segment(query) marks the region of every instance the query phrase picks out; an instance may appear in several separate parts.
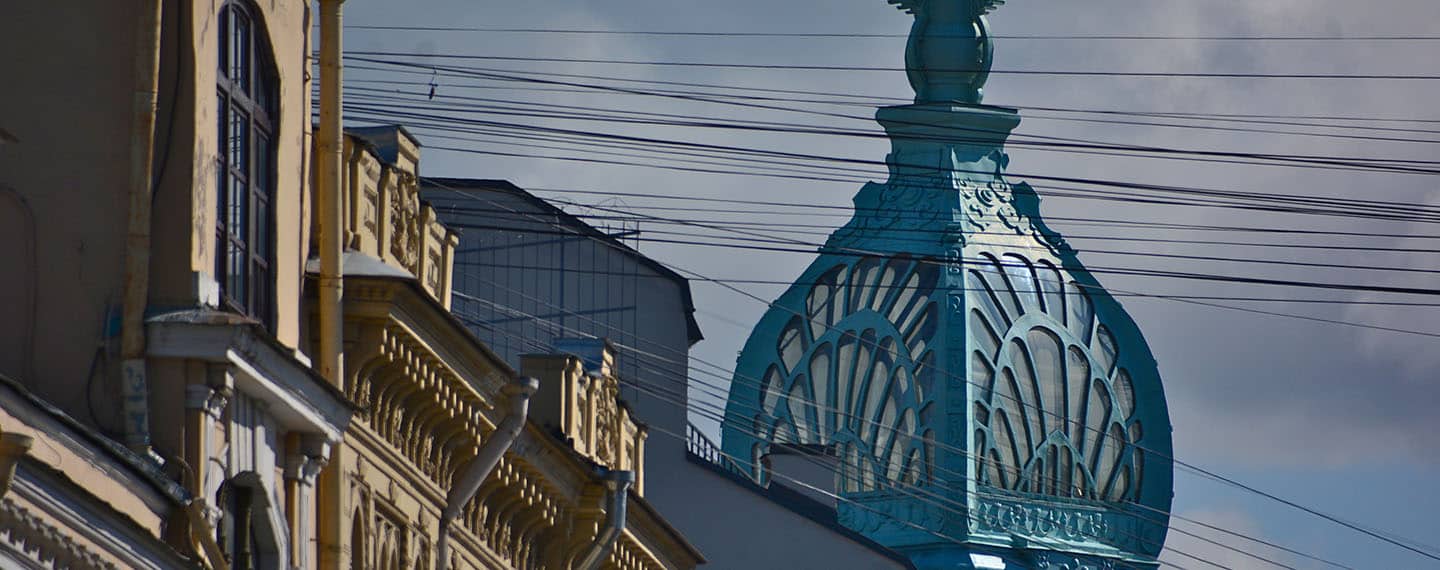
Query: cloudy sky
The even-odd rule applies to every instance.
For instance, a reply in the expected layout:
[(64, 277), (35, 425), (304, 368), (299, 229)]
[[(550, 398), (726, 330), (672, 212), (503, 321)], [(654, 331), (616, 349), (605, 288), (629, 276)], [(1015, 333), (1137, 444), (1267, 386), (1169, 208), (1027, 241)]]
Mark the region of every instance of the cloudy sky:
[[(1130, 296), (1122, 300), (1145, 332), (1161, 368), (1171, 406), (1178, 458), (1340, 517), (1425, 542), (1440, 543), (1440, 385), (1440, 337), (1320, 322), (1324, 319), (1440, 334), (1440, 311), (1433, 307), (1335, 303), (1221, 302), (1233, 306), (1313, 318), (1309, 320)], [(650, 89), (666, 87), (613, 80), (632, 79), (817, 92), (796, 99), (906, 98), (912, 95), (900, 69), (909, 17), (877, 0), (724, 1), (580, 0), (509, 3), (456, 1), (346, 3), (347, 25), (611, 30), (850, 33), (826, 38), (348, 30), (346, 51), (620, 60), (869, 67), (893, 71), (774, 70), (491, 60), (431, 60), (439, 64), (604, 77), (545, 79)], [(1440, 81), (997, 75), (987, 85), (985, 103), (1026, 108), (1017, 136), (1056, 136), (1152, 147), (1437, 161)], [(1042, 209), (1070, 239), (1088, 264), (1328, 282), (1436, 288), (1440, 235), (1432, 224), (1052, 197)], [(1432, 0), (1204, 0), (1013, 0), (991, 18), (996, 35), (1327, 36), (1433, 35), (1440, 26), (1440, 3)], [(1084, 41), (999, 39), (995, 67), (1001, 70), (1282, 74), (1440, 75), (1440, 41)], [(523, 187), (646, 193), (848, 206), (859, 184), (454, 152), (434, 147), (635, 162), (639, 159), (589, 154), (582, 148), (519, 148), (495, 138), (445, 139), (453, 134), (421, 129), (424, 175), (508, 179)], [(1394, 202), (1397, 214), (1440, 203), (1433, 175), (1196, 162), (1012, 148), (1011, 172)], [(776, 121), (880, 132), (871, 108), (778, 101), (765, 104), (853, 115), (840, 117), (439, 74), (401, 74), (351, 69), (352, 102), (383, 88), (423, 94), (433, 81), (439, 101), (455, 96), (740, 120)], [(1267, 500), (1179, 472), (1174, 512), (1359, 568), (1440, 568), (1439, 564)], [(1056, 120), (1045, 108), (1428, 119), (1424, 122), (1355, 123), (1399, 131), (1325, 130), (1348, 138)], [(491, 120), (872, 160), (882, 160), (889, 144), (882, 139), (620, 124), (508, 115)], [(640, 249), (655, 258), (713, 278), (793, 280), (814, 256), (647, 242)], [(691, 352), (695, 358), (729, 367), (764, 305), (721, 287), (693, 284), (706, 339)], [(1423, 302), (1431, 297), (1338, 292), (1110, 275), (1101, 280), (1114, 290), (1152, 294)], [(1281, 236), (1153, 229), (1066, 222), (1065, 218), (1273, 227), (1379, 234)], [(757, 216), (657, 209), (698, 204), (626, 197), (620, 205), (643, 213), (716, 222), (755, 220)], [(1119, 255), (1089, 249), (1374, 266), (1387, 270), (1357, 270)], [(1232, 568), (1267, 567), (1252, 559), (1173, 532), (1171, 546)], [(1289, 248), (1112, 241), (1115, 236), (1282, 243), (1324, 247)], [(1326, 567), (1314, 561), (1243, 543), (1245, 548), (1299, 568)], [(618, 205), (603, 195), (536, 192), (582, 203)], [(843, 217), (817, 215), (766, 220), (838, 226)], [(1291, 125), (1205, 124), (1258, 130), (1319, 131)], [(641, 224), (648, 237), (675, 239), (676, 226)], [(744, 285), (763, 299), (779, 295), (779, 285)], [(1207, 565), (1170, 555), (1188, 569)]]

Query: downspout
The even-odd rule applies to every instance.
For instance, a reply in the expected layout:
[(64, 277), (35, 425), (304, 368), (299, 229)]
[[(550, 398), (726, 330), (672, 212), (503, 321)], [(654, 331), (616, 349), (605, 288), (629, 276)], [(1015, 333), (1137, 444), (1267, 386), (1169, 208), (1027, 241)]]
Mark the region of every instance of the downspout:
[(342, 385), (343, 369), (341, 300), (343, 291), (341, 268), (342, 238), (342, 215), (340, 207), (343, 162), (341, 101), (342, 97), (341, 70), (341, 0), (320, 0), (320, 124), (317, 139), (319, 169), (317, 173), (319, 249), (320, 267), (318, 282), (319, 342), (318, 372), (337, 387)]
[(187, 506), (185, 510), (187, 520), (189, 524), (190, 537), (193, 542), (198, 544), (197, 552), (202, 555), (211, 570), (229, 570), (228, 562), (223, 550), (215, 539), (216, 534), (215, 530), (207, 521), (205, 513), (207, 509), (204, 499), (193, 499)]
[(437, 570), (446, 570), (449, 562), (448, 539), (450, 525), (462, 512), (464, 505), (470, 501), (503, 455), (519, 435), (527, 419), (530, 399), (540, 385), (534, 378), (521, 377), (503, 387), (502, 392), (508, 399), (509, 409), (507, 414), (471, 461), (467, 465), (452, 485), (447, 495), (447, 504), (440, 518), (437, 545)]
[(121, 383), (124, 443), (132, 450), (146, 456), (150, 454), (149, 416), (144, 321), (147, 304), (151, 241), (151, 189), (161, 44), (162, 0), (147, 0), (141, 3), (136, 32), (136, 49), (133, 71), (132, 125), (129, 144), (131, 164), (128, 192), (129, 212), (127, 225), (121, 325)]
[(605, 483), (609, 496), (609, 504), (605, 525), (580, 561), (574, 566), (574, 570), (596, 570), (607, 557), (625, 529), (629, 489), (636, 479), (633, 471), (612, 470), (605, 474)]

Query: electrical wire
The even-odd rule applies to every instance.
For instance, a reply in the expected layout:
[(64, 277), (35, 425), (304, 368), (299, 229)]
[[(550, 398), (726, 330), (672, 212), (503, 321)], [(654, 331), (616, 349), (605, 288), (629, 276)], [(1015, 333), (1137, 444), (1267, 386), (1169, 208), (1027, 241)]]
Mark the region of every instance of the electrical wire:
[[(1215, 162), (1238, 161), (1243, 164), (1320, 168), (1344, 168), (1418, 174), (1436, 174), (1436, 170), (1413, 167), (1405, 164), (1432, 165), (1437, 161), (1387, 159), (1371, 157), (1343, 157), (1184, 149), (1127, 144), (1066, 137), (1014, 134), (1003, 131), (978, 127), (953, 126), (940, 129), (928, 128), (945, 134), (939, 135), (906, 134), (899, 137), (910, 140), (948, 142), (979, 142), (993, 144), (994, 135), (1008, 135), (1006, 145), (1041, 150), (1087, 154), (1101, 154), (1105, 151), (1130, 153), (1125, 157), (1143, 153), (1149, 158), (1197, 160)], [(411, 98), (376, 95), (363, 95), (354, 99), (407, 104), (412, 111), (483, 112), (487, 115), (594, 120), (616, 123), (855, 137), (878, 139), (895, 138), (885, 133), (803, 124), (727, 119), (712, 119), (696, 116), (604, 109), (609, 114), (542, 112), (514, 106), (467, 104), (439, 104), (417, 94)], [(856, 115), (806, 110), (798, 107), (747, 103), (743, 106), (845, 119), (870, 123), (872, 119)], [(573, 107), (549, 103), (529, 103), (547, 109)], [(1435, 143), (1439, 140), (1413, 139), (1393, 139), (1397, 142)], [(355, 105), (359, 109), (372, 112), (397, 111), (389, 108), (374, 108)], [(898, 125), (929, 126), (905, 121), (889, 121)], [(605, 86), (565, 83), (601, 89)], [(728, 101), (717, 101), (729, 105), (740, 104)]]
[[(915, 484), (891, 480), (886, 480), (886, 485), (902, 494), (927, 505), (938, 508), (947, 513), (973, 519), (976, 515), (968, 510), (964, 503)], [(594, 335), (553, 322), (535, 317), (517, 309), (475, 297), (469, 296), (462, 293), (460, 297), (498, 307), (528, 318), (540, 324), (550, 324), (568, 332), (580, 334), (587, 338), (599, 338)], [(838, 493), (817, 488), (807, 483), (789, 477), (782, 473), (772, 471), (768, 474), (773, 477), (777, 476), (823, 494), (840, 502), (848, 502), (858, 507), (869, 508), (862, 503), (842, 496)], [(651, 392), (664, 401), (682, 406), (712, 419), (723, 420), (722, 416), (713, 410), (705, 409), (695, 410), (690, 407), (688, 400), (676, 400), (673, 395), (662, 392)], [(1211, 541), (1220, 546), (1283, 568), (1294, 570), (1293, 567), (1215, 541)], [(1119, 534), (1157, 547), (1164, 546), (1142, 536), (1137, 532), (1128, 532), (1120, 529)], [(1178, 551), (1175, 552), (1220, 568), (1228, 567)], [(841, 475), (839, 468), (816, 463), (817, 466), (835, 475)], [(518, 337), (540, 350), (554, 350), (532, 340)], [(648, 387), (631, 379), (627, 384), (638, 389), (648, 391)], [(915, 523), (887, 515), (898, 522), (907, 523), (917, 529), (925, 528)], [(459, 313), (461, 319), (471, 322), (467, 315)], [(943, 536), (930, 530), (931, 535)], [(637, 350), (630, 347), (623, 347), (627, 350)], [(1152, 522), (1163, 522), (1148, 518)], [(1143, 520), (1148, 520), (1141, 516), (1136, 516)], [(1125, 513), (1135, 517), (1134, 513)], [(1182, 530), (1176, 531), (1189, 534)]]
[[(1428, 175), (1440, 174), (1440, 170), (1421, 167), (1440, 165), (1440, 161), (1390, 159), (1370, 157), (1323, 157), (1315, 155), (1289, 155), (1160, 148), (1083, 143), (1031, 142), (1019, 136), (1010, 146), (1046, 152), (1214, 163), (1344, 171)], [(692, 116), (607, 109), (601, 111), (618, 114), (609, 116), (590, 113), (556, 112), (516, 106), (471, 104), (455, 105), (432, 103), (419, 94), (407, 98), (362, 94), (351, 99), (373, 103), (401, 103), (414, 110), (496, 116), (508, 116), (671, 127), (750, 131), (876, 139), (892, 138), (884, 134), (858, 130), (843, 130), (804, 124), (741, 120), (696, 119)], [(964, 137), (909, 137), (909, 140), (933, 140), (951, 142), (971, 140)], [(362, 112), (383, 113), (387, 111), (355, 104), (353, 108)], [(535, 103), (526, 104), (548, 108), (577, 108), (573, 106)], [(1404, 139), (1408, 142), (1440, 144), (1440, 140)], [(1228, 130), (1261, 131), (1257, 129), (1224, 129)]]
[[(906, 38), (909, 34), (842, 32), (763, 32), (729, 31), (619, 30), (439, 26), (362, 25), (346, 24), (346, 30), (451, 32), (583, 35), (622, 35), (743, 38)], [(1017, 40), (1154, 41), (1294, 41), (1315, 42), (1398, 41), (1411, 42), (1440, 40), (1440, 36), (1428, 35), (1368, 35), (1346, 36), (1322, 35), (1185, 35), (1101, 34), (1091, 35), (1059, 34), (1009, 34), (989, 36), (994, 39)]]
[[(526, 313), (516, 308), (502, 305), (492, 301), (471, 296), (460, 292), (455, 293), (459, 298), (475, 301), (494, 306), (503, 310), (527, 317), (538, 324), (547, 324), (564, 330), (559, 336), (563, 336), (566, 334), (578, 334), (587, 338), (598, 338), (596, 335), (546, 319), (542, 319)], [(493, 287), (505, 290), (511, 293), (517, 294), (532, 301), (547, 305), (571, 316), (591, 323), (600, 327), (613, 330), (612, 326), (599, 322), (592, 318), (568, 310), (553, 303), (546, 302), (543, 300), (512, 288), (502, 286), (492, 281), (481, 279), (480, 281), (484, 282)], [(1232, 546), (1221, 542), (1217, 541), (1180, 529), (1171, 527), (1177, 532), (1241, 554), (1259, 560), (1263, 561), (1282, 568), (1293, 568), (1293, 567), (1273, 560)], [(612, 344), (621, 350), (637, 353), (641, 358), (652, 358), (683, 366), (683, 364), (652, 353), (622, 344), (612, 342)], [(714, 408), (702, 402), (693, 403), (709, 408), (696, 411), (702, 416), (714, 420), (724, 422), (723, 411)], [(674, 400), (674, 392), (658, 394), (662, 399), (685, 406), (687, 409), (691, 409), (692, 403), (687, 399), (679, 401)], [(958, 453), (966, 457), (974, 458), (970, 453), (964, 450), (939, 442), (938, 445), (950, 451)], [(1308, 555), (1294, 550), (1293, 553), (1320, 561), (1335, 566), (1342, 568), (1348, 568), (1347, 566), (1320, 558)], [(887, 484), (921, 490), (923, 489), (917, 485), (887, 480)], [(832, 466), (818, 465), (836, 475), (845, 476), (843, 471)], [(930, 494), (946, 500), (946, 502), (953, 503), (960, 508), (964, 508), (965, 505), (943, 496), (932, 493)], [(542, 350), (551, 350), (551, 348), (530, 339), (524, 339), (528, 342)], [(1244, 536), (1243, 534), (1230, 531), (1211, 525), (1206, 526), (1230, 534), (1238, 536)], [(646, 388), (638, 383), (644, 382), (637, 378), (631, 378), (628, 383), (634, 385), (638, 388)], [(1156, 512), (1169, 517), (1170, 513), (1148, 506), (1148, 510)], [(953, 473), (963, 477), (964, 473), (953, 472), (937, 465), (936, 469), (946, 472)], [(714, 386), (692, 377), (691, 376), (690, 380), (707, 386)], [(1002, 466), (1002, 468), (1013, 468), (1017, 473), (1017, 477), (1020, 473), (1019, 467), (1011, 466)], [(1164, 524), (1164, 521), (1139, 517), (1152, 522)], [(891, 426), (879, 426), (883, 429), (899, 432)], [(944, 481), (937, 481), (935, 485), (943, 487), (945, 485)], [(688, 354), (681, 353), (680, 356), (692, 359)], [(828, 409), (835, 409), (823, 404), (818, 404), (822, 407)], [(1269, 545), (1266, 541), (1251, 538), (1251, 539)], [(862, 418), (857, 418), (864, 423), (870, 423), (869, 421)], [(764, 438), (761, 435), (750, 432), (751, 435)], [(655, 344), (662, 349), (669, 348), (662, 345)], [(710, 365), (724, 370), (724, 368), (712, 364)], [(962, 514), (972, 515), (965, 511), (961, 511)], [(924, 502), (935, 504), (933, 500)], [(736, 373), (729, 371), (733, 377)], [(669, 371), (661, 371), (662, 375)], [(680, 352), (671, 349), (670, 352)], [(741, 431), (748, 431), (742, 427)], [(1140, 538), (1137, 534), (1133, 538)], [(519, 336), (513, 334), (509, 336)], [(838, 493), (835, 497), (839, 498)], [(784, 396), (788, 398), (789, 394)], [(1294, 549), (1285, 549), (1289, 551)]]
[[(1440, 556), (1405, 543), (1408, 541), (1394, 539), (1392, 534), (1378, 532), (1339, 518), (1259, 490), (1230, 478), (1219, 475), (1211, 471), (1199, 468), (1169, 456), (1169, 458), (1174, 464), (1191, 471), (1284, 504), (1350, 529), (1435, 560), (1440, 560)], [(726, 287), (731, 289), (770, 307), (784, 309), (752, 294), (731, 286)], [(612, 248), (616, 245), (594, 236), (587, 236), (599, 243)], [(694, 272), (670, 266), (671, 270), (694, 276)], [(1137, 445), (1136, 447), (1154, 455), (1165, 457), (1167, 456)], [(462, 195), (468, 194), (452, 188), (450, 189)], [(704, 280), (703, 276), (696, 277)]]
[[(543, 132), (551, 134), (597, 138), (633, 144), (654, 144), (719, 152), (732, 152), (750, 155), (770, 156), (788, 159), (863, 165), (884, 166), (884, 162), (860, 159), (832, 157), (720, 145), (712, 145), (647, 137), (635, 137), (602, 132), (551, 128), (530, 125), (481, 120), (437, 117), (420, 113), (398, 112), (384, 109), (358, 108), (362, 111), (373, 111), (414, 120), (437, 119), (446, 123), (460, 123)], [(1382, 208), (1389, 210), (1388, 216), (1393, 217), (1397, 204), (1390, 202), (1341, 200), (1294, 194), (1266, 194), (1218, 189), (1169, 186), (1117, 181), (1018, 173), (1008, 175), (1046, 181), (1120, 188), (1132, 191), (1145, 191), (1255, 200), (1266, 202), (1295, 202), (1321, 205), (1344, 204), (1350, 209), (1358, 209), (1366, 211), (1343, 213), (1364, 217), (1376, 217), (1377, 212), (1370, 210)], [(580, 157), (553, 157), (536, 155), (535, 158), (598, 162)], [(488, 154), (527, 156), (516, 153), (500, 153), (468, 149), (468, 151)], [(1414, 205), (1417, 210), (1426, 211), (1434, 207)], [(971, 171), (956, 169), (959, 174)], [(467, 151), (451, 147), (451, 151)], [(973, 172), (977, 174), (994, 174), (986, 172)], [(666, 167), (680, 170), (685, 167)]]
[[(590, 58), (486, 55), (470, 54), (353, 50), (347, 52), (347, 56), (382, 56), (474, 61), (504, 61), (534, 63), (575, 63), (605, 65), (711, 68), (789, 71), (885, 72), (889, 73), (905, 71), (905, 68), (874, 66), (731, 63), (688, 61), (627, 60)], [(985, 71), (992, 75), (1029, 75), (1071, 77), (1187, 78), (1270, 79), (1390, 80), (1411, 81), (1427, 81), (1440, 79), (1440, 75), (1416, 74), (1368, 74), (1201, 72), (1180, 72), (1061, 70), (990, 69)], [(943, 69), (926, 69), (932, 72), (973, 73), (981, 70), (970, 68)]]

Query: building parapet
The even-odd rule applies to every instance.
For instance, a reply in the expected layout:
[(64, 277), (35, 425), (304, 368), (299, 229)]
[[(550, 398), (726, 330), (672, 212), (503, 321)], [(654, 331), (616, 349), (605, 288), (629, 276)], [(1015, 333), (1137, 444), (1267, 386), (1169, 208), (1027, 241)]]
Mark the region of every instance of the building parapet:
[(426, 292), (448, 309), (450, 305), (454, 251), (459, 241), (458, 234), (440, 222), (435, 210), (419, 196), (419, 143), (400, 126), (349, 129), (344, 140), (346, 165), (341, 204), (344, 221), (343, 244), (345, 249), (366, 254), (413, 275)]
[(613, 373), (614, 351), (604, 340), (591, 341), (598, 347), (592, 354), (543, 354), (521, 355), (522, 373), (540, 379), (541, 389), (532, 404), (531, 419), (555, 430), (580, 455), (608, 469), (634, 471), (636, 478), (634, 489), (636, 494), (643, 495), (644, 486), (643, 459), (647, 428), (633, 417), (630, 410), (619, 397), (620, 381)]

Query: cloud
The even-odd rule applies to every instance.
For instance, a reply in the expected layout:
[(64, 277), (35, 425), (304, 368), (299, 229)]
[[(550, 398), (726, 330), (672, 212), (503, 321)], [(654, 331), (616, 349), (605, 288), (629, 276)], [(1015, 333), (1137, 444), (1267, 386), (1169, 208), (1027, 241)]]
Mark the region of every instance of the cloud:
[[(1440, 422), (1434, 339), (1133, 297), (1125, 299), (1161, 364), (1173, 415), (1178, 457), (1201, 464), (1340, 467), (1378, 461), (1434, 467), (1440, 460)], [(1425, 286), (1430, 276), (1105, 254), (1102, 250), (1405, 267), (1434, 267), (1433, 255), (1114, 241), (1113, 237), (1358, 245), (1423, 244), (1429, 241), (1155, 230), (1073, 223), (1067, 217), (1388, 233), (1434, 233), (1433, 227), (1368, 220), (1048, 197), (1043, 210), (1094, 265), (1364, 284), (1383, 283)], [(1016, 76), (996, 73), (987, 85), (987, 103), (1001, 105), (1272, 114), (1431, 116), (1440, 91), (1432, 82)], [(1374, 3), (1328, 0), (1167, 2), (1038, 0), (1010, 3), (991, 18), (996, 34), (1137, 34), (1162, 36), (1423, 33), (1440, 17), (1440, 2), (1415, 0)], [(690, 2), (568, 0), (542, 10), (523, 4), (440, 2), (423, 13), (379, 3), (347, 9), (347, 22), (606, 29), (904, 32), (909, 18), (880, 1), (827, 0)], [(1440, 73), (1440, 60), (1402, 42), (1072, 42), (1001, 40), (996, 69), (1369, 73)], [(346, 40), (460, 53), (526, 56), (777, 63), (900, 67), (903, 38), (772, 39), (481, 33), (391, 35), (348, 36)], [(1058, 175), (1312, 196), (1413, 202), (1434, 194), (1427, 177), (1059, 153), (1013, 145), (1011, 171), (1023, 175)], [(426, 173), (510, 179), (531, 187), (655, 193), (847, 206), (858, 185), (430, 151), (424, 157)], [(1433, 145), (1053, 120), (1054, 113), (1027, 111), (1017, 137), (1044, 136), (1196, 149), (1434, 160)], [(902, 73), (661, 68), (572, 64), (504, 64), (510, 69), (903, 98), (911, 95)], [(441, 93), (731, 120), (781, 121), (880, 131), (873, 121), (604, 92), (568, 93), (516, 90), (524, 84), (467, 80), (486, 89), (464, 90), (456, 80), (441, 80)], [(727, 145), (881, 160), (889, 149), (885, 140), (507, 117), (506, 121)], [(666, 262), (721, 278), (792, 279), (814, 256), (646, 243), (641, 250)], [(1358, 299), (1341, 293), (1102, 275), (1104, 284), (1121, 290), (1168, 294)], [(1325, 318), (1419, 328), (1437, 321), (1433, 309), (1228, 302), (1232, 305)], [(626, 199), (639, 212), (721, 224), (738, 221), (840, 226), (844, 217), (783, 218), (741, 213), (653, 210), (687, 204), (647, 199)], [(586, 158), (592, 150), (633, 153), (638, 149), (591, 144), (563, 150), (525, 148), (519, 139), (487, 134), (485, 143), (446, 141), (420, 129), (421, 141), (523, 154)], [(691, 352), (697, 357), (729, 367), (749, 331), (700, 314), (707, 339)], [(756, 321), (764, 306), (718, 287), (695, 284), (697, 306), (742, 322)], [(606, 158), (649, 164), (738, 158), (671, 155)], [(1210, 123), (1214, 126), (1303, 131), (1299, 126)], [(642, 222), (641, 231), (684, 229)], [(842, 108), (847, 115), (870, 116), (869, 108)], [(775, 102), (831, 112), (836, 108)]]
[(1245, 512), (1234, 510), (1198, 510), (1183, 512), (1182, 516), (1210, 526), (1227, 530), (1235, 534), (1229, 534), (1187, 522), (1174, 522), (1160, 558), (1162, 562), (1161, 568), (1210, 568), (1214, 567), (1241, 568), (1273, 567), (1274, 565), (1259, 558), (1294, 567), (1298, 564), (1292, 555), (1237, 538), (1236, 534), (1256, 539), (1269, 541), (1262, 531), (1258, 522)]

